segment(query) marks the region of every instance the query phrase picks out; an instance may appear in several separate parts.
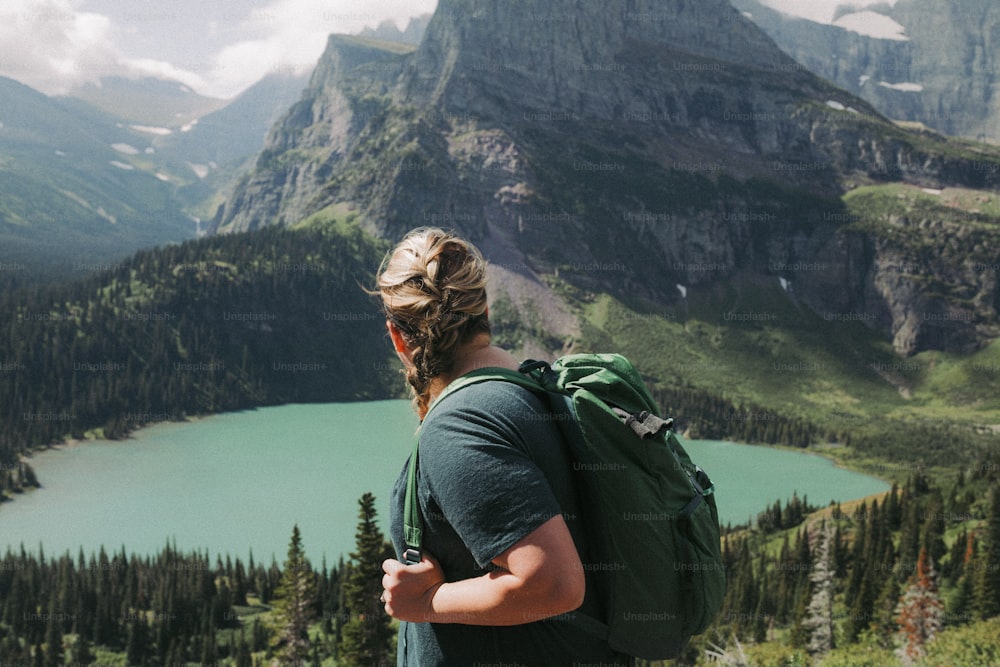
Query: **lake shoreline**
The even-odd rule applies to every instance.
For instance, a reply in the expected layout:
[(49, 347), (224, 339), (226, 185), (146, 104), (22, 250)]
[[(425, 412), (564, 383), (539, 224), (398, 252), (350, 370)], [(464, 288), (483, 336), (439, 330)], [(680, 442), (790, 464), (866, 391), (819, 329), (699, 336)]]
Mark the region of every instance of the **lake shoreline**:
[[(408, 400), (391, 398), (360, 401), (291, 403), (257, 406), (231, 411), (185, 415), (183, 419), (173, 419), (147, 423), (129, 430), (123, 438), (116, 439), (100, 438), (69, 438), (32, 451), (30, 455), (21, 455), (22, 462), (28, 463), (35, 454), (51, 450), (56, 451), (71, 449), (83, 444), (102, 442), (116, 443), (136, 440), (135, 435), (166, 424), (196, 424), (212, 418), (227, 415), (236, 415), (256, 412), (262, 409), (294, 406), (327, 405), (345, 405), (368, 404), (383, 401)], [(833, 443), (827, 443), (805, 447), (776, 443), (749, 443), (732, 440), (719, 440), (740, 446), (759, 447), (791, 452), (815, 455), (829, 461), (838, 469), (869, 476), (890, 485), (892, 481), (879, 476), (863, 466), (849, 464), (841, 458), (818, 451), (817, 448), (829, 448), (849, 451), (849, 446)], [(702, 442), (702, 440), (690, 439), (685, 431), (677, 431), (683, 445), (689, 442)], [(21, 493), (29, 493), (46, 487), (41, 482), (38, 487), (27, 488)], [(891, 460), (875, 460), (887, 466), (893, 465)], [(15, 498), (4, 498), (1, 502), (13, 502)]]
[[(138, 554), (152, 554), (175, 539), (178, 550), (228, 554), (281, 560), (293, 524), (299, 524), (310, 559), (337, 561), (352, 551), (358, 499), (364, 492), (374, 492), (379, 502), (379, 523), (385, 533), (392, 488), (410, 451), (417, 420), (407, 399), (341, 403), (297, 404), (249, 409), (149, 425), (120, 440), (82, 440), (43, 450), (40, 463), (46, 494), (31, 493), (0, 511), (1, 532), (12, 536), (0, 549), (42, 544), (49, 553), (127, 546)], [(886, 489), (889, 483), (877, 477), (844, 469), (828, 456), (802, 448), (682, 439), (694, 461), (707, 470), (719, 490), (722, 523), (743, 524), (778, 500), (790, 499), (793, 489), (821, 507), (830, 495), (843, 499), (864, 497), (870, 489)], [(831, 490), (827, 478), (842, 485)], [(816, 456), (798, 457), (804, 451)]]

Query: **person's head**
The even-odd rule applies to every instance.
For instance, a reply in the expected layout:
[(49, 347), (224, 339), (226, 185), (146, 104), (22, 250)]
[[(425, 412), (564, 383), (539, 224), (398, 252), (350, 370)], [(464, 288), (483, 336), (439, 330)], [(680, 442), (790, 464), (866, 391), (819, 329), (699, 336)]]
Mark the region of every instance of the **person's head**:
[(455, 235), (436, 228), (419, 228), (410, 232), (388, 253), (378, 271), (376, 292), (381, 298), (393, 344), (405, 367), (406, 378), (415, 393), (414, 406), (421, 419), (429, 406), (430, 385), (433, 378), (451, 371), (457, 350), (478, 335), (490, 333), (486, 291), (486, 263), (476, 247)]

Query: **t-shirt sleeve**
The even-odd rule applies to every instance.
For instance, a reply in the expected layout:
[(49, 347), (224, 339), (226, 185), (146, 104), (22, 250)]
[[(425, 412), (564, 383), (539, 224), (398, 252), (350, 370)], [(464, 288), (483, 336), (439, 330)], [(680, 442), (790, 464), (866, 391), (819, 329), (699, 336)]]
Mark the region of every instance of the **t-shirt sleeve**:
[(538, 399), (525, 390), (512, 385), (485, 383), (464, 389), (448, 399), (447, 409), (433, 414), (423, 425), (420, 437), (419, 475), (446, 520), (466, 545), (479, 566), (483, 567), (555, 515), (560, 514), (561, 509), (543, 472), (530, 455), (530, 442), (539, 423)]

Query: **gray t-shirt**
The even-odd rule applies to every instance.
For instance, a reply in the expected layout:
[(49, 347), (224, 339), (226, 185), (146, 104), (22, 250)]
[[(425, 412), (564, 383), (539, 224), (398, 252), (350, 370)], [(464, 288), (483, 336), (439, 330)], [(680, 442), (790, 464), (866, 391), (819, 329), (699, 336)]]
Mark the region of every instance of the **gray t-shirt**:
[[(465, 388), (441, 400), (421, 426), (418, 477), (419, 505), (424, 524), (422, 547), (440, 561), (448, 582), (477, 577), (494, 568), (490, 562), (555, 515), (563, 513), (583, 562), (587, 563), (585, 535), (573, 481), (573, 468), (553, 414), (548, 411), (543, 398), (510, 382), (488, 381)], [(631, 659), (614, 653), (607, 644), (573, 624), (571, 615), (502, 627), (456, 624), (400, 623), (397, 665), (408, 667), (496, 665), (554, 667), (590, 664), (631, 665)], [(393, 488), (390, 523), (390, 534), (399, 558), (404, 550), (402, 527), (407, 465)], [(579, 611), (601, 618), (600, 605), (591, 587), (592, 574), (585, 565), (589, 590)]]

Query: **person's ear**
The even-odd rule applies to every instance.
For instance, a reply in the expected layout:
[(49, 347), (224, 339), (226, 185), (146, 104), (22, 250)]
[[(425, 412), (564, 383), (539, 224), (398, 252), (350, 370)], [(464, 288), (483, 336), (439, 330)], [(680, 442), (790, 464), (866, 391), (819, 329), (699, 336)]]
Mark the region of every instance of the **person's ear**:
[(409, 357), (409, 351), (405, 340), (399, 328), (391, 321), (387, 319), (386, 326), (388, 331), (394, 348), (398, 355)]

